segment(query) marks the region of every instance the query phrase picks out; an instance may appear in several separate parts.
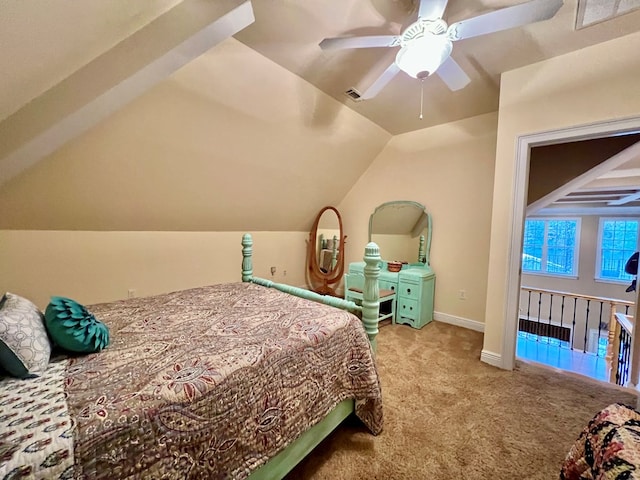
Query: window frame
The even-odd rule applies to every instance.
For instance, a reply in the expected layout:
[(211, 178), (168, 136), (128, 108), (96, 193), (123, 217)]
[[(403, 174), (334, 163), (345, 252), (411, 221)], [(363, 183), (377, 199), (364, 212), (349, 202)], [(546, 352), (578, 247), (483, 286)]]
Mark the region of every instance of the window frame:
[[(522, 274), (527, 275), (550, 276), (550, 277), (570, 279), (578, 279), (579, 271), (579, 263), (580, 243), (582, 223), (580, 217), (574, 216), (551, 216), (539, 217), (534, 216), (530, 217), (526, 217), (523, 227), (523, 241), (522, 254), (524, 254), (524, 233), (526, 230), (526, 222), (530, 220), (533, 221), (545, 221), (544, 229), (543, 250), (541, 260), (541, 268), (543, 263), (545, 264), (545, 270), (535, 271), (529, 270), (525, 270), (523, 261), (521, 258), (521, 270)], [(550, 221), (572, 221), (576, 222), (576, 230), (574, 242), (572, 273), (567, 274), (555, 272), (549, 272), (546, 268), (548, 245), (548, 225)]]
[(635, 216), (631, 217), (617, 216), (600, 216), (598, 223), (598, 232), (595, 256), (595, 269), (594, 280), (598, 282), (610, 283), (623, 285), (628, 284), (632, 281), (633, 277), (626, 279), (615, 279), (602, 277), (602, 245), (604, 229), (603, 228), (604, 221), (634, 221), (638, 223), (638, 235), (636, 238), (636, 244), (634, 252), (638, 250), (639, 246), (640, 226), (640, 217)]

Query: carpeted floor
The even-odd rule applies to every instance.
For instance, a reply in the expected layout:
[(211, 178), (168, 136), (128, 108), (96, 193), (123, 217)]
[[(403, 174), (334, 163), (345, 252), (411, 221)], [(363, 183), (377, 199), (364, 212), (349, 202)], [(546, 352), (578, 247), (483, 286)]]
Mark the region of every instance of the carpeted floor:
[(419, 331), (404, 325), (386, 325), (381, 327), (378, 339), (378, 365), (383, 391), (385, 430), (377, 437), (372, 436), (355, 420), (350, 419), (341, 426), (288, 475), (287, 479), (427, 479), (431, 480), (470, 479), (556, 479), (564, 456), (582, 429), (596, 412), (610, 403), (619, 402), (635, 406), (636, 394), (614, 386), (609, 386), (572, 374), (565, 374), (549, 368), (519, 362), (516, 371), (504, 371), (481, 362), (482, 333), (438, 322), (432, 322)]

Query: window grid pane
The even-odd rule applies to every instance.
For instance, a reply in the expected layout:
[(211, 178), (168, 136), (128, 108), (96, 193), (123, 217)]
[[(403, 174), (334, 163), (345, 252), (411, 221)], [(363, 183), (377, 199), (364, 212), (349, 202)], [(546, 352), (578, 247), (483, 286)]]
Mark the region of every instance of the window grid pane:
[(562, 275), (575, 275), (574, 267), (578, 220), (557, 220), (526, 220), (523, 242), (523, 250), (522, 271), (535, 272)]
[(528, 271), (533, 271), (538, 272), (542, 270), (542, 262), (544, 242), (545, 222), (538, 220), (526, 220), (525, 225), (525, 229), (523, 243), (523, 262), (522, 269)]
[(601, 255), (600, 272), (600, 278), (614, 280), (629, 280), (634, 277), (628, 274), (624, 271), (624, 267), (629, 257), (635, 252), (637, 247), (638, 227), (638, 220), (603, 220), (602, 225)]

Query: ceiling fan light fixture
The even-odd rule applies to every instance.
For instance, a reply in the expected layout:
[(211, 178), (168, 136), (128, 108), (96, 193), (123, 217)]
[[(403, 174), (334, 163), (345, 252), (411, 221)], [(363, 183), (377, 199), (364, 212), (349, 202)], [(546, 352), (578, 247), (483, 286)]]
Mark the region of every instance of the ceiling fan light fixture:
[(423, 36), (413, 39), (401, 48), (396, 56), (396, 63), (399, 68), (412, 77), (421, 79), (433, 74), (450, 55), (452, 50), (452, 42), (444, 35), (434, 35), (426, 32)]

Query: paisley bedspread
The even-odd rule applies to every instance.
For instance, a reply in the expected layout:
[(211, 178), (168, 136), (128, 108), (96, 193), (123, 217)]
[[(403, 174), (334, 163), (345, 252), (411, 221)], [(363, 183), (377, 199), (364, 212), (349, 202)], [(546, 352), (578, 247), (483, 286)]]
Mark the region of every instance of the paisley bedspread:
[(640, 479), (640, 413), (630, 407), (620, 404), (612, 404), (597, 413), (581, 433), (569, 452), (562, 466), (560, 476), (561, 480), (617, 480)]
[[(208, 286), (157, 296), (89, 306), (90, 311), (109, 326), (112, 341), (103, 352), (53, 362), (45, 376), (30, 380), (1, 380), (0, 399), (19, 401), (4, 388), (17, 382), (25, 388), (48, 382), (55, 391), (41, 393), (67, 406), (62, 412), (37, 399), (40, 410), (52, 413), (43, 425), (56, 426), (54, 439), (40, 439), (33, 454), (43, 463), (24, 474), (30, 478), (114, 479), (118, 478), (161, 479), (244, 478), (325, 416), (340, 400), (356, 398), (356, 414), (375, 435), (382, 429), (382, 410), (380, 386), (369, 342), (358, 318), (347, 312), (248, 283), (237, 283)], [(0, 479), (11, 472), (19, 479), (20, 461), (28, 462), (24, 452), (0, 449)], [(4, 445), (34, 444), (18, 432)]]

